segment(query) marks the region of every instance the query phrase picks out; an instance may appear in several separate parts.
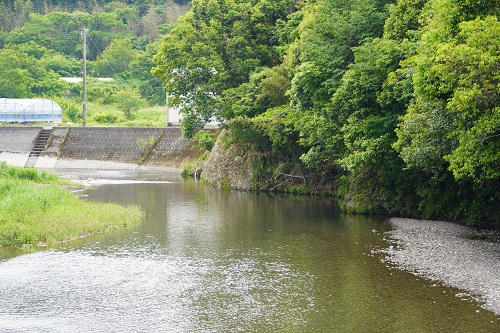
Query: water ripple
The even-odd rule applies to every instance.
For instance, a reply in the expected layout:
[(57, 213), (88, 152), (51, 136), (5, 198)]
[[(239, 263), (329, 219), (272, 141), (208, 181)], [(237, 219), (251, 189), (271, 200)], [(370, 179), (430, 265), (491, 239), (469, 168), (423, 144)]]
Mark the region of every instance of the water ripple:
[[(295, 285), (300, 282), (312, 285), (311, 277), (298, 275), (289, 265), (278, 261), (268, 261), (267, 255), (234, 258), (233, 254), (217, 258), (196, 258), (112, 256), (97, 256), (91, 253), (46, 251), (15, 258), (0, 264), (0, 332), (146, 332), (157, 331), (180, 332), (240, 331), (252, 327), (272, 326), (279, 330), (292, 323), (299, 324), (307, 308), (296, 307), (301, 301), (306, 304), (313, 302), (303, 293), (293, 293)], [(284, 311), (292, 298), (295, 308)], [(301, 290), (308, 290), (302, 285)]]

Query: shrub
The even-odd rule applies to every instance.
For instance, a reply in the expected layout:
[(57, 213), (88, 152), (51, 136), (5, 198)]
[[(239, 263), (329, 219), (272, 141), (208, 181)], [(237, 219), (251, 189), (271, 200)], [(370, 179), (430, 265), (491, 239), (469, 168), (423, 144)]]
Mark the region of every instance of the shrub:
[(145, 105), (145, 100), (142, 99), (140, 93), (137, 89), (127, 88), (116, 93), (114, 97), (117, 106), (125, 115), (128, 120), (133, 119), (133, 113), (140, 109), (141, 107)]
[(97, 122), (103, 124), (107, 123), (108, 124), (116, 123), (117, 119), (117, 116), (113, 114), (109, 113), (97, 113), (93, 114), (93, 119)]
[(209, 151), (212, 149), (215, 143), (216, 139), (215, 133), (214, 133), (210, 131), (205, 131), (203, 130), (196, 133), (195, 138), (198, 141), (198, 145), (203, 149)]
[(73, 100), (65, 98), (55, 98), (55, 100), (61, 107), (63, 111), (63, 121), (68, 121), (75, 122), (79, 121), (82, 117), (82, 110), (80, 104)]

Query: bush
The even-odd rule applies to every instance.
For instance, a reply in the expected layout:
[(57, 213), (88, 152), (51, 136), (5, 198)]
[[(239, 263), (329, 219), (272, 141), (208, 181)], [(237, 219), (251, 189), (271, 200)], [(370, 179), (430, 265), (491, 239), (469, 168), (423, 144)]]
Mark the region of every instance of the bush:
[(212, 149), (215, 143), (216, 139), (215, 133), (214, 133), (210, 131), (205, 131), (203, 130), (196, 133), (195, 138), (198, 141), (198, 145), (203, 149), (209, 151)]
[(63, 111), (63, 121), (68, 121), (75, 122), (79, 121), (82, 117), (82, 109), (80, 104), (73, 100), (65, 98), (55, 98), (55, 100), (61, 107)]
[(118, 108), (123, 112), (128, 120), (133, 119), (133, 113), (135, 112), (145, 105), (145, 100), (142, 99), (140, 92), (136, 89), (131, 88), (127, 88), (118, 92), (114, 95), (114, 99)]
[(97, 122), (103, 124), (109, 124), (116, 123), (117, 119), (117, 116), (113, 114), (109, 113), (96, 113), (94, 114), (93, 115), (93, 119)]
[(193, 160), (186, 160), (181, 163), (182, 173), (181, 171), (181, 176), (185, 178), (189, 178), (193, 177), (195, 172), (198, 167), (198, 165), (197, 161)]

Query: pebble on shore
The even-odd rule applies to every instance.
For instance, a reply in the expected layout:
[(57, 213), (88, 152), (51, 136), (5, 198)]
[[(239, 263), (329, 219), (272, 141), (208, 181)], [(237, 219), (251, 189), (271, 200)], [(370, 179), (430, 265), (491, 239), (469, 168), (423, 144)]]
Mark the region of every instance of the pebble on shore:
[(425, 277), (465, 291), (482, 303), (484, 308), (500, 316), (500, 243), (498, 233), (482, 231), (448, 222), (420, 220), (400, 218), (392, 218), (388, 220), (395, 229), (386, 233), (396, 244), (383, 251), (388, 254), (386, 259), (401, 268), (412, 272), (417, 275)]

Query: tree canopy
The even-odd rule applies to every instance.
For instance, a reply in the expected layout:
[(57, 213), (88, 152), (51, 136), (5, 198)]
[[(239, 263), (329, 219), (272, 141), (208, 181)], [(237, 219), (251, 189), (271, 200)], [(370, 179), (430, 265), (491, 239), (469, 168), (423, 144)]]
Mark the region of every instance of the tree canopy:
[[(226, 120), (219, 102), (224, 91), (239, 86), (247, 81), (250, 73), (258, 67), (271, 67), (280, 63), (281, 59), (275, 48), (278, 44), (276, 36), (278, 31), (277, 24), (278, 20), (285, 20), (288, 13), (293, 9), (293, 0), (272, 1), (268, 0), (248, 1), (220, 0), (215, 1), (193, 0), (191, 11), (179, 20), (173, 30), (165, 37), (155, 58), (156, 65), (152, 72), (162, 80), (165, 88), (173, 97), (172, 104), (182, 106), (185, 116), (185, 133), (192, 133), (186, 129), (197, 123), (196, 127), (200, 127), (214, 118), (222, 121)], [(187, 119), (193, 120), (188, 125)]]
[(184, 105), (189, 136), (193, 136), (211, 117), (216, 116), (233, 131), (236, 140), (250, 142), (265, 156), (273, 155), (297, 165), (310, 184), (335, 184), (342, 206), (348, 211), (386, 213), (452, 219), (499, 221), (500, 209), (493, 203), (499, 200), (500, 153), (499, 68), (499, 3), (495, 1), (445, 0), (383, 0), (251, 1), (194, 0), (192, 9), (165, 38), (156, 56), (154, 74), (161, 78), (166, 89), (175, 96), (175, 103)]
[[(82, 73), (83, 43), (82, 30), (87, 28), (87, 74), (91, 76), (110, 77), (120, 81), (120, 85), (101, 87), (94, 89), (107, 92), (100, 94), (89, 93), (90, 100), (109, 103), (113, 100), (109, 95), (125, 89), (139, 89), (142, 98), (147, 99), (150, 104), (156, 105), (165, 103), (165, 93), (158, 78), (152, 76), (150, 71), (153, 66), (152, 59), (157, 50), (158, 36), (169, 31), (177, 18), (188, 10), (187, 1), (166, 1), (154, 0), (132, 1), (95, 1), (5, 0), (0, 2), (0, 50), (5, 56), (0, 62), (0, 67), (5, 68), (0, 75), (0, 97), (52, 97), (59, 98), (81, 94), (81, 87), (73, 86), (70, 92), (59, 77), (80, 77)], [(96, 81), (97, 86), (102, 84)]]
[[(500, 68), (500, 2), (484, 0), (209, 0), (177, 1), (167, 0), (109, 1), (5, 0), (0, 3), (0, 97), (64, 96), (69, 90), (58, 77), (78, 75), (81, 71), (82, 43), (81, 28), (88, 27), (88, 70), (92, 76), (113, 76), (117, 82), (91, 86), (88, 96), (105, 104), (115, 102), (114, 95), (134, 98), (133, 108), (121, 107), (130, 118), (141, 97), (153, 104), (164, 103), (166, 90), (170, 105), (181, 107), (183, 132), (186, 137), (212, 142), (206, 133), (197, 134), (207, 123), (215, 119), (232, 132), (232, 143), (241, 143), (257, 152), (254, 168), (261, 172), (256, 181), (260, 189), (275, 189), (292, 179), (303, 181), (310, 192), (333, 189), (346, 211), (486, 222), (498, 225), (500, 192)], [(78, 96), (82, 89), (75, 85), (68, 94)]]

